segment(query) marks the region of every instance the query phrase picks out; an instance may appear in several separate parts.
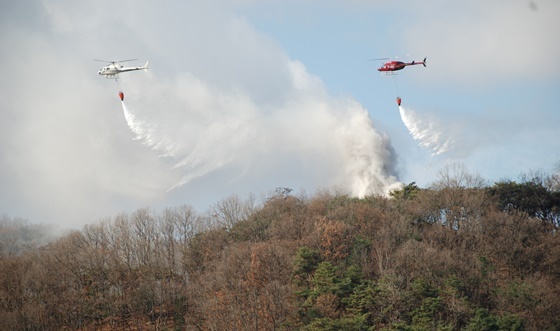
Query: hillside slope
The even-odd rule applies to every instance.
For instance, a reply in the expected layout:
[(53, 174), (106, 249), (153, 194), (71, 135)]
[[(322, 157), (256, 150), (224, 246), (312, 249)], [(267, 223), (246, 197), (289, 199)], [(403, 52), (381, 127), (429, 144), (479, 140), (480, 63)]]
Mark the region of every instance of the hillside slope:
[[(188, 205), (168, 209), (158, 214), (144, 208), (130, 215), (122, 214), (69, 234), (42, 248), (29, 250), (19, 255), (3, 255), (0, 259), (0, 328), (16, 330), (53, 330), (68, 329), (91, 330), (481, 330), (553, 330), (560, 327), (560, 242), (558, 232), (560, 201), (558, 191), (544, 191), (536, 203), (529, 199), (513, 204), (521, 194), (526, 197), (531, 195), (515, 186), (471, 187), (445, 186), (422, 191), (412, 183), (389, 199), (381, 197), (352, 198), (328, 193), (318, 193), (311, 197), (298, 197), (285, 190), (270, 198), (261, 206), (233, 197), (218, 203), (210, 215), (199, 215)], [(531, 213), (526, 207), (533, 202), (540, 212)]]

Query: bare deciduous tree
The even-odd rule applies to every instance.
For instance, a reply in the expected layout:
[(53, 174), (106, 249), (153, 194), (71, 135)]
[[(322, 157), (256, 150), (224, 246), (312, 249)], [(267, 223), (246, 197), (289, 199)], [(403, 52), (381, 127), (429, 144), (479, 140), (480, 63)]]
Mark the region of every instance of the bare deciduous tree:
[(438, 178), (432, 185), (432, 189), (439, 190), (447, 188), (460, 188), (467, 189), (471, 188), (478, 189), (487, 186), (487, 181), (482, 178), (478, 173), (470, 173), (464, 164), (460, 163), (448, 163), (438, 173)]
[(234, 225), (240, 221), (247, 219), (249, 215), (255, 211), (255, 197), (251, 194), (247, 200), (243, 201), (235, 194), (220, 201), (211, 207), (209, 211), (209, 218), (216, 226), (223, 227), (227, 230), (230, 230)]

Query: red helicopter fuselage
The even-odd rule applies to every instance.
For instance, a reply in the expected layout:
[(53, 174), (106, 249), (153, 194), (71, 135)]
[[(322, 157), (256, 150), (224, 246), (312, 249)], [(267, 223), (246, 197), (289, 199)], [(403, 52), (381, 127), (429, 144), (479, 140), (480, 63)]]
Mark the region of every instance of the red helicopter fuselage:
[(417, 62), (413, 61), (409, 63), (398, 61), (391, 61), (387, 62), (381, 67), (377, 69), (378, 71), (383, 72), (389, 72), (401, 70), (405, 68), (407, 66), (413, 65), (417, 65), (422, 64), (425, 68), (426, 66), (426, 59), (425, 57), (423, 61), (419, 61)]

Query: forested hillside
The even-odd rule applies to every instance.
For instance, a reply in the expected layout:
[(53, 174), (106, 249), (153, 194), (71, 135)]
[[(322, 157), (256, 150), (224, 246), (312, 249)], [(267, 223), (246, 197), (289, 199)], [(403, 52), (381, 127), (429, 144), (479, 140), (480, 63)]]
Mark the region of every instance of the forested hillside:
[(208, 213), (199, 214), (187, 204), (157, 212), (146, 209), (104, 220), (68, 234), (45, 246), (14, 252), (3, 246), (0, 261), (0, 330), (377, 330), (560, 330), (560, 191), (558, 176), (527, 176), (518, 182), (504, 181), (489, 185), (476, 176), (447, 169), (441, 172), (440, 180), (425, 190), (411, 183), (388, 198), (373, 196), (360, 199), (329, 192), (319, 192), (310, 197), (292, 194), (291, 190), (282, 188), (260, 204), (233, 196), (215, 204)]

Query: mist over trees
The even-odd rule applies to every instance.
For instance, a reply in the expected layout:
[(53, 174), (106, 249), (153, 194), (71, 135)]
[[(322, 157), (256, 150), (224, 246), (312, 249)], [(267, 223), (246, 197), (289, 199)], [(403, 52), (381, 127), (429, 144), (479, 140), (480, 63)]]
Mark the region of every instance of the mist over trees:
[(202, 215), (187, 204), (158, 211), (140, 209), (130, 214), (123, 213), (69, 233), (46, 245), (42, 241), (41, 228), (20, 219), (0, 218), (0, 329), (10, 330), (408, 330), (557, 330), (560, 326), (560, 164), (551, 176), (538, 171), (523, 174), (518, 181), (503, 180), (492, 185), (456, 163), (441, 170), (437, 181), (426, 189), (411, 183), (392, 193), (390, 198), (371, 196), (360, 199), (325, 191), (309, 196), (293, 194), (290, 188), (279, 188), (261, 204), (252, 195), (246, 199), (233, 196), (218, 202)]
[(8, 256), (17, 255), (29, 249), (42, 246), (56, 239), (55, 228), (49, 225), (43, 224), (31, 224), (28, 220), (21, 218), (12, 218), (5, 215), (0, 215), (0, 256)]

